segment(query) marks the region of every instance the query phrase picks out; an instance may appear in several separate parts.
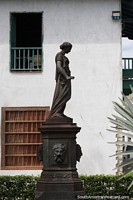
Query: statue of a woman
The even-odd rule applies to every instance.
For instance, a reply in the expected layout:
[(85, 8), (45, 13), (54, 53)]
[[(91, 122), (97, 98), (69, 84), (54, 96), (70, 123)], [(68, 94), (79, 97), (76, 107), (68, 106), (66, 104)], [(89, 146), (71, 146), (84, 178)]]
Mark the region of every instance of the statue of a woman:
[(72, 48), (72, 44), (68, 43), (69, 42), (64, 42), (60, 47), (61, 51), (58, 53), (57, 54), (55, 58), (56, 68), (56, 86), (53, 101), (50, 113), (50, 118), (62, 118), (67, 117), (64, 115), (64, 111), (66, 106), (67, 101), (71, 98), (71, 79), (75, 79), (74, 78), (71, 74), (69, 67), (69, 61), (67, 57), (64, 55), (70, 52)]

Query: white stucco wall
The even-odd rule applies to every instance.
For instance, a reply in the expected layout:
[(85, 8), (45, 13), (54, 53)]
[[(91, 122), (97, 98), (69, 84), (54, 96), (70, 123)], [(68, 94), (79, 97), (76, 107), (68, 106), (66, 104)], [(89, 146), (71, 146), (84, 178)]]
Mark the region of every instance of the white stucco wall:
[[(54, 57), (59, 50), (59, 46), (62, 42), (67, 41), (71, 42), (73, 46), (72, 52), (68, 56), (70, 60), (70, 68), (75, 78), (72, 82), (72, 99), (67, 103), (66, 114), (73, 118), (75, 123), (82, 128), (77, 139), (78, 143), (82, 146), (83, 156), (80, 163), (77, 165), (79, 174), (114, 174), (113, 169), (116, 163), (115, 158), (109, 158), (109, 156), (115, 153), (115, 146), (111, 146), (106, 142), (115, 140), (115, 136), (105, 130), (110, 126), (107, 118), (113, 111), (112, 101), (117, 100), (120, 95), (122, 82), (121, 77), (121, 25), (120, 21), (114, 22), (111, 17), (113, 10), (120, 10), (120, 0), (48, 0), (27, 0), (6, 0), (0, 2), (0, 77), (0, 107), (15, 106), (47, 106), (51, 105), (55, 84), (54, 78), (55, 76), (55, 68)], [(43, 11), (43, 28), (44, 38), (43, 42), (44, 60), (42, 73), (11, 73), (9, 69), (10, 55), (10, 37), (10, 12), (23, 12), (25, 11), (30, 12)], [(5, 171), (1, 170), (0, 174), (40, 174), (40, 171)]]

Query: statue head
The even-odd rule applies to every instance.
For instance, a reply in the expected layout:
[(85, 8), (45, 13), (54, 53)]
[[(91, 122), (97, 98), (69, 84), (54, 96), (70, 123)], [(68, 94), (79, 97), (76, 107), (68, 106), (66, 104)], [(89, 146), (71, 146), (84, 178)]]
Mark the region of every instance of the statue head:
[(66, 145), (64, 144), (58, 143), (59, 144), (55, 144), (53, 147), (54, 158), (55, 162), (60, 163), (62, 163), (64, 161), (65, 157), (66, 149)]
[(69, 53), (70, 52), (72, 48), (72, 44), (68, 42), (64, 42), (64, 43), (60, 45), (60, 49), (62, 49), (65, 53)]

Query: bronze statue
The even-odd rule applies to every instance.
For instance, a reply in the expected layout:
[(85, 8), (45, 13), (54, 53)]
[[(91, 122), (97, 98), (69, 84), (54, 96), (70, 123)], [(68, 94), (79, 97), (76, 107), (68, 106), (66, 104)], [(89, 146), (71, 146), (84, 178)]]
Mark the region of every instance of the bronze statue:
[(64, 55), (70, 52), (72, 48), (72, 44), (68, 42), (64, 42), (60, 47), (61, 51), (58, 53), (57, 54), (55, 58), (56, 68), (56, 86), (53, 101), (50, 113), (50, 118), (62, 118), (67, 117), (64, 115), (64, 111), (66, 106), (67, 101), (71, 98), (71, 79), (75, 79), (74, 78), (71, 74), (69, 67), (69, 61), (67, 57)]
[(69, 42), (65, 42), (60, 46), (61, 50), (55, 57), (56, 67), (56, 85), (51, 110), (48, 117), (44, 123), (42, 123), (42, 127), (39, 129), (42, 135), (42, 141), (44, 146), (40, 147), (39, 156), (43, 163), (43, 167), (41, 177), (37, 183), (36, 187), (35, 200), (42, 200), (76, 200), (78, 196), (86, 196), (83, 188), (83, 184), (78, 175), (76, 165), (76, 161), (80, 161), (82, 155), (82, 151), (80, 145), (76, 143), (77, 133), (82, 129), (75, 124), (77, 123), (73, 123), (73, 119), (64, 115), (64, 111), (66, 106), (67, 101), (71, 98), (71, 79), (75, 79), (71, 74), (69, 67), (69, 59), (64, 55), (68, 53), (72, 50), (72, 46)]

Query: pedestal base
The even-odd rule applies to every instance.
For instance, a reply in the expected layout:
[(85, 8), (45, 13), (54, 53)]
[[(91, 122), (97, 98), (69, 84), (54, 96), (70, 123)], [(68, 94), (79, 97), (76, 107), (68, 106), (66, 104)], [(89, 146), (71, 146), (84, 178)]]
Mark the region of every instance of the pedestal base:
[(69, 192), (69, 191), (64, 192), (58, 191), (60, 192), (50, 192), (52, 193), (47, 192), (47, 193), (45, 192), (40, 196), (40, 193), (39, 196), (41, 197), (37, 198), (39, 200), (77, 200), (77, 196), (80, 195), (80, 196), (84, 195), (83, 192), (76, 192), (78, 193), (73, 192)]
[(56, 182), (44, 183), (45, 182), (40, 180), (38, 183), (37, 189), (41, 190), (40, 189), (42, 188), (42, 191), (37, 191), (36, 192), (36, 200), (76, 200), (77, 195), (83, 195), (85, 194), (82, 187), (82, 182), (80, 180), (74, 181), (68, 181), (60, 183), (59, 182), (59, 181)]
[(56, 123), (52, 121), (47, 121), (40, 130), (42, 134), (43, 142), (43, 163), (44, 167), (42, 172), (41, 177), (37, 184), (36, 189), (35, 196), (35, 200), (77, 200), (76, 196), (79, 195), (84, 195), (83, 185), (81, 180), (79, 179), (76, 167), (77, 154), (76, 134), (79, 132), (80, 128), (76, 126), (77, 125), (70, 122), (62, 123)]

